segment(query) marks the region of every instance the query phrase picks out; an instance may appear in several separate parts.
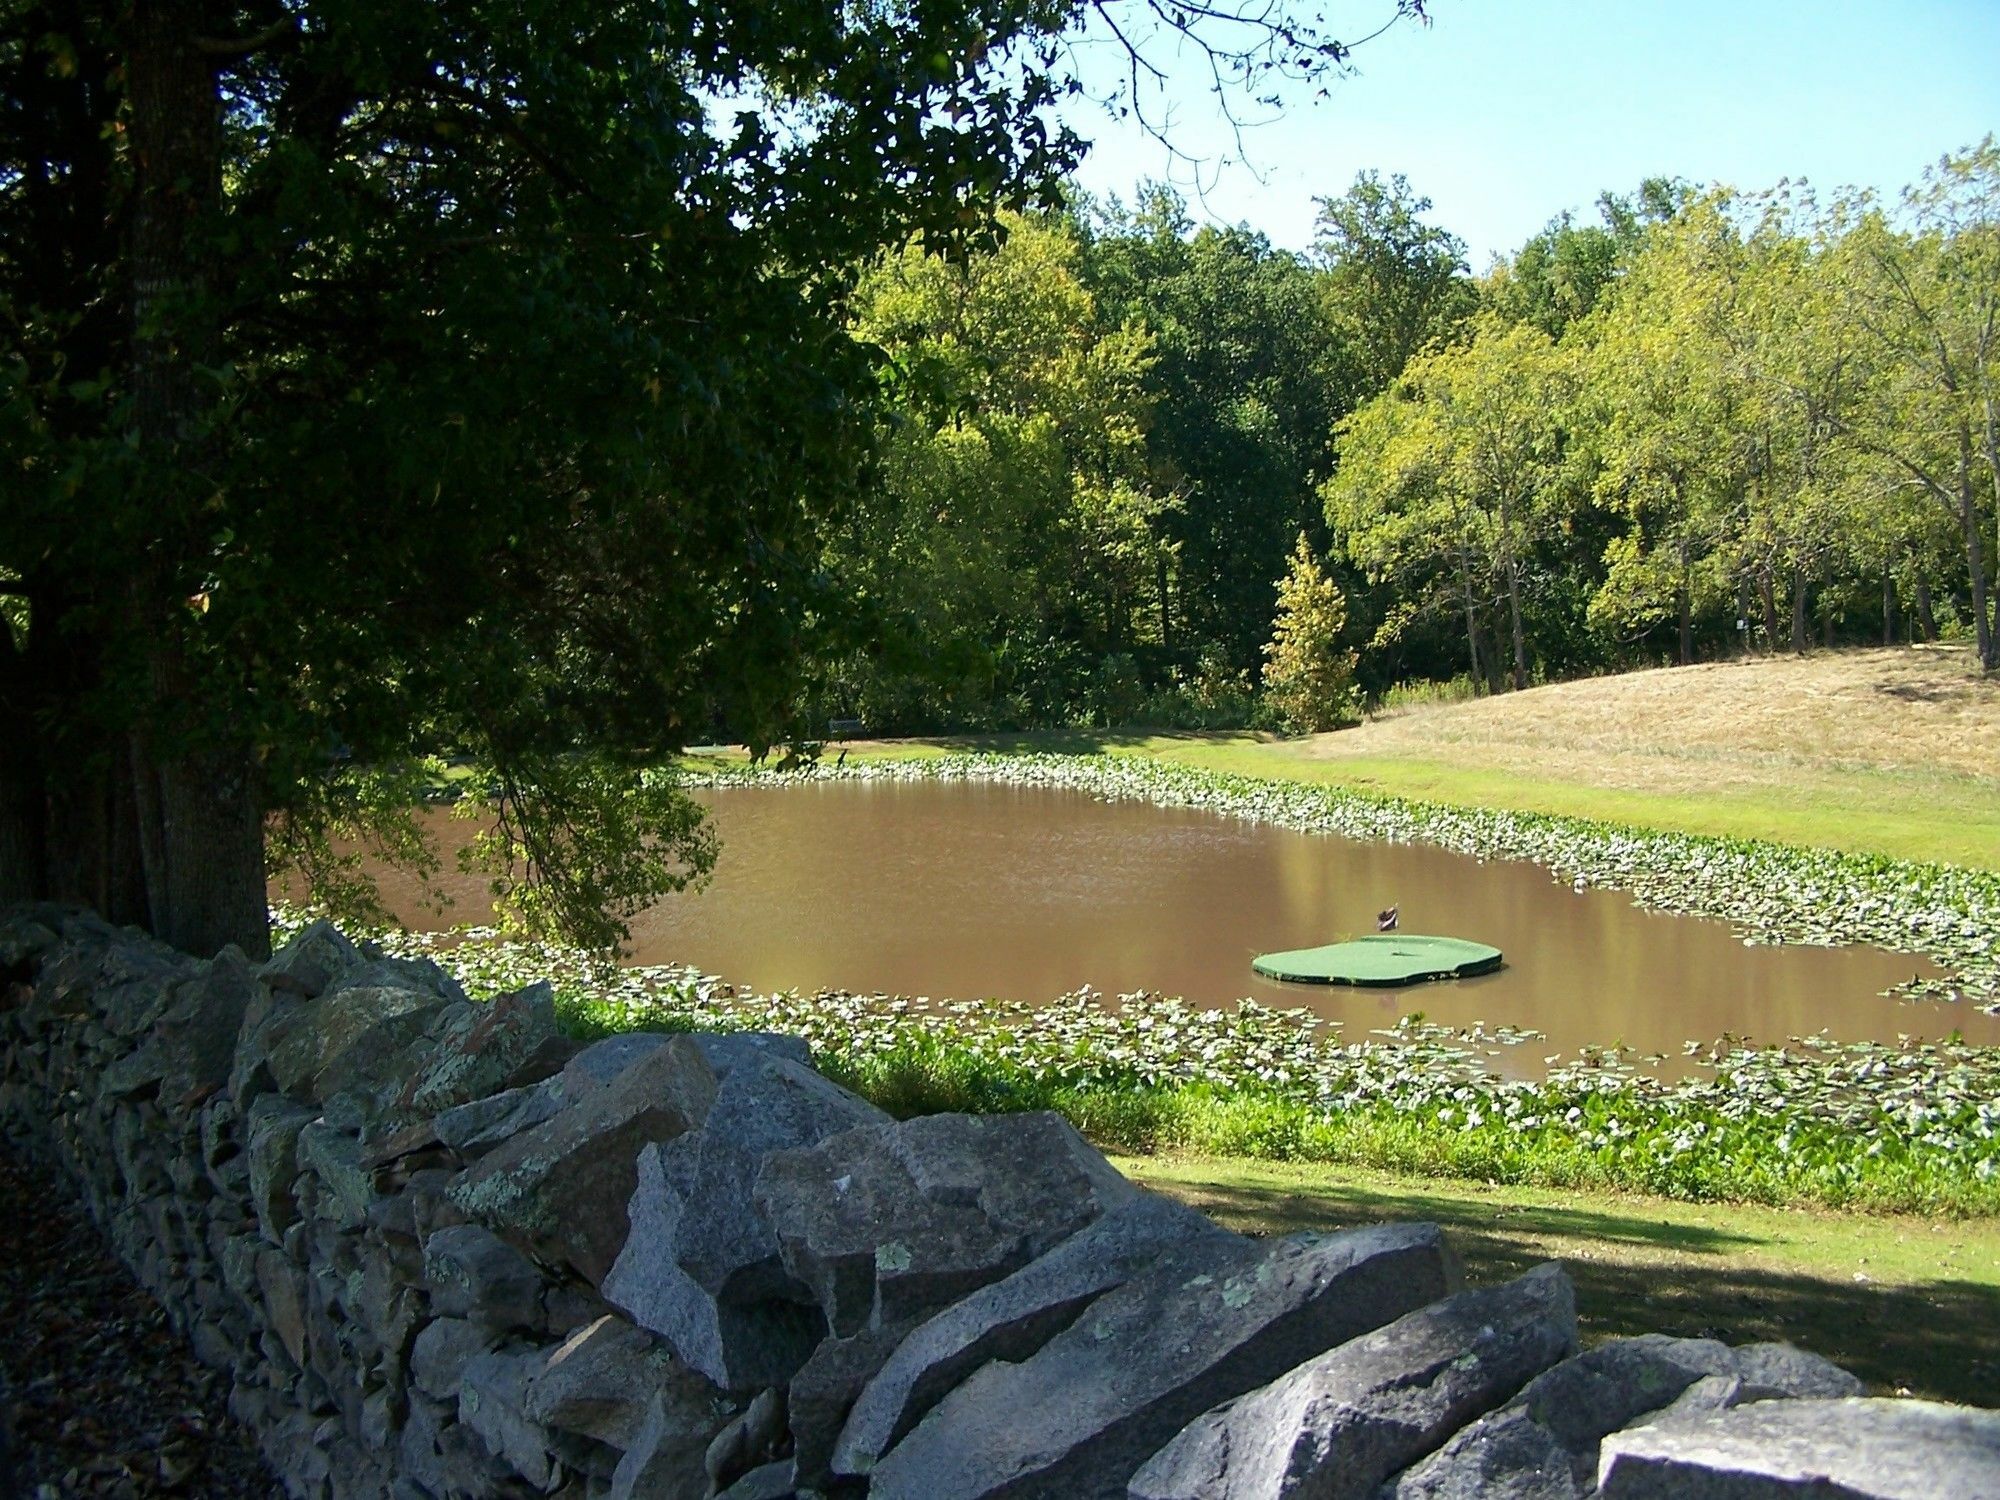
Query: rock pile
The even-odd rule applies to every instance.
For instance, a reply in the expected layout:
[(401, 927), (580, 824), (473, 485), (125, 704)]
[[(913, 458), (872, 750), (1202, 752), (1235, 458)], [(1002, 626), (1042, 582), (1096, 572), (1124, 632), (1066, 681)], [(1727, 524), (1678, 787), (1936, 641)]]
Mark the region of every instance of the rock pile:
[(1696, 1495), (2000, 1496), (2000, 1414), (1862, 1397), (1853, 1377), (1797, 1349), (1641, 1337), (1578, 1352), (1572, 1289), (1558, 1266), (1469, 1291), (1435, 1226), (1416, 1224), (1254, 1241), (1132, 1185), (1056, 1115), (938, 1116), (899, 1123), (815, 1072), (804, 1044), (781, 1036), (626, 1036), (579, 1047), (561, 1033), (545, 986), (475, 1003), (435, 966), (391, 960), (317, 924), (260, 967), (233, 951), (198, 962), (76, 911), (37, 906), (0, 916), (0, 1128), (17, 1147), (48, 1153), (77, 1183), (120, 1256), (232, 1389), (231, 1403), (292, 1495), (420, 1500), (548, 1495), (609, 1500), (874, 1496), (879, 1500), (1287, 1500)]

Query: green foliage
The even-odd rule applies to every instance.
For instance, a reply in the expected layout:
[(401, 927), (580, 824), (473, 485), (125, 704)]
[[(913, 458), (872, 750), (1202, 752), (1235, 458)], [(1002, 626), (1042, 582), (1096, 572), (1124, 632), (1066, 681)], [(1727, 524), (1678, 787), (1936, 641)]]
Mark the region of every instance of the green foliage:
[[(1480, 649), (1488, 600), (1496, 594), (1505, 604), (1505, 632), (1513, 650), (1515, 686), (1526, 686), (1529, 670), (1524, 618), (1525, 579), (1537, 540), (1565, 519), (1568, 502), (1561, 423), (1573, 373), (1552, 341), (1532, 327), (1481, 316), (1469, 326), (1467, 339), (1413, 358), (1396, 384), (1356, 412), (1342, 427), (1342, 466), (1324, 489), (1329, 521), (1373, 581), (1393, 581), (1405, 607), (1461, 616), (1474, 678), (1495, 661)], [(1393, 614), (1376, 641), (1390, 643), (1409, 623)]]
[(1362, 665), (1370, 684), (1445, 673), (1442, 636), (1454, 615), (1472, 679), (1495, 685), (1509, 653), (1515, 681), (1659, 658), (1667, 640), (1682, 663), (1721, 650), (1928, 635), (1965, 619), (1984, 656), (2000, 650), (1991, 577), (2000, 449), (1977, 436), (1995, 427), (1993, 309), (2000, 297), (2000, 156), (1989, 142), (1944, 160), (1905, 198), (1899, 221), (1865, 198), (1822, 207), (1801, 184), (1753, 198), (1654, 181), (1633, 201), (1606, 197), (1602, 230), (1557, 221), (1482, 284), (1483, 313), (1414, 358), (1340, 426), (1340, 467), (1324, 488), (1330, 525), (1371, 584), (1392, 591)]
[(1274, 586), (1299, 525), (1311, 518), (1313, 482), (1330, 466), (1332, 426), (1356, 381), (1346, 345), (1327, 324), (1323, 271), (1243, 229), (1193, 228), (1180, 197), (1156, 184), (1144, 190), (1135, 210), (1100, 206), (1088, 219), (1087, 265), (1102, 304), (1152, 330), (1157, 361), (1150, 381), (1157, 394), (1147, 435), (1148, 463), (1184, 504), (1164, 521), (1176, 549), (1162, 643), (1184, 670), (1208, 642), (1223, 647), (1234, 669), (1256, 673), (1275, 609)]
[(460, 855), (465, 869), (498, 871), (492, 886), (496, 906), (510, 927), (533, 933), (562, 933), (585, 946), (611, 948), (625, 935), (625, 921), (667, 894), (704, 882), (714, 865), (719, 845), (698, 804), (683, 793), (674, 775), (618, 764), (598, 755), (574, 754), (528, 764), (516, 775), (499, 777), (489, 799), (467, 799), (458, 809), (460, 816), (493, 815), (493, 824)]
[(300, 795), (272, 819), (266, 833), (266, 856), (273, 876), (295, 875), (315, 905), (339, 923), (363, 926), (385, 925), (390, 917), (364, 867), (373, 862), (408, 870), (424, 884), (442, 868), (433, 840), (425, 831), (419, 814), (445, 777), (445, 764), (434, 757), (364, 766), (340, 756), (329, 760), (322, 773), (300, 787)]
[[(1057, 90), (1050, 38), (1067, 13), (978, 0), (935, 6), (388, 6), (355, 0), (259, 13), (230, 47), (231, 12), (163, 5), (135, 28), (121, 6), (19, 3), (0, 29), (0, 423), (8, 455), (0, 566), (32, 620), (0, 661), (0, 736), (38, 736), (6, 750), (7, 772), (63, 819), (180, 801), (101, 838), (55, 823), (34, 885), (163, 924), (171, 915), (163, 836), (205, 808), (255, 843), (260, 811), (299, 815), (299, 835), (276, 846), (328, 875), (323, 831), (388, 809), (375, 794), (324, 788), (325, 746), (379, 766), (438, 751), (473, 760), (505, 790), (513, 834), (493, 847), (521, 916), (600, 938), (588, 893), (621, 907), (705, 857), (684, 807), (608, 767), (656, 758), (719, 727), (760, 747), (784, 736), (802, 672), (845, 613), (821, 566), (823, 538), (858, 496), (874, 444), (876, 361), (846, 332), (854, 268), (915, 232), (937, 245), (985, 239), (995, 201), (1046, 198), (1078, 143), (1041, 117)], [(147, 870), (101, 866), (70, 880), (56, 867), (98, 848), (146, 850)], [(118, 906), (136, 885), (151, 911)]]
[(1354, 369), (1353, 403), (1387, 387), (1419, 351), (1451, 337), (1476, 306), (1476, 292), (1466, 273), (1464, 242), (1444, 229), (1424, 221), (1432, 206), (1400, 173), (1386, 180), (1371, 171), (1361, 173), (1345, 195), (1319, 199), (1316, 251), (1327, 272), (1322, 287), (1333, 334), (1345, 347)]
[(1813, 1038), (1766, 1050), (1719, 1043), (1689, 1078), (1662, 1084), (1609, 1052), (1570, 1061), (1539, 1082), (1501, 1082), (1457, 1033), (1405, 1019), (1389, 1040), (1346, 1042), (1304, 1012), (1199, 1011), (1150, 995), (1124, 995), (1115, 1013), (1088, 991), (1043, 1006), (950, 1006), (930, 1011), (836, 992), (746, 997), (686, 971), (594, 969), (581, 954), (478, 940), (436, 950), (405, 936), (391, 946), (437, 958), (480, 994), (551, 977), (567, 1026), (585, 1036), (628, 1030), (778, 1030), (807, 1038), (821, 1070), (899, 1117), (950, 1111), (1060, 1110), (1104, 1147), (1342, 1163), (1494, 1182), (1634, 1191), (1671, 1197), (1930, 1213), (2000, 1212), (2000, 1170), (1994, 1165), (1993, 1052), (1950, 1045), (1844, 1046)]
[(1247, 673), (1233, 668), (1228, 650), (1219, 643), (1209, 642), (1200, 647), (1192, 668), (1176, 668), (1167, 686), (1151, 694), (1140, 711), (1140, 723), (1168, 728), (1199, 729), (1238, 727), (1259, 722), (1260, 707)]
[(1678, 183), (1656, 178), (1643, 184), (1635, 200), (1606, 192), (1597, 200), (1601, 225), (1578, 225), (1567, 211), (1526, 242), (1507, 264), (1499, 265), (1481, 288), (1482, 302), (1508, 321), (1532, 324), (1553, 339), (1560, 339), (1571, 325), (1588, 316), (1614, 285), (1626, 261), (1643, 240), (1649, 227), (1674, 217), (1688, 201), (1688, 189)]
[[(893, 372), (880, 487), (835, 546), (831, 562), (874, 614), (884, 647), (852, 657), (838, 669), (835, 690), (869, 723), (886, 728), (980, 720), (995, 701), (1044, 687), (1051, 663), (1024, 643), (1060, 642), (1072, 648), (1077, 662), (1057, 671), (1063, 687), (1053, 711), (1098, 721), (1132, 712), (1142, 691), (1129, 650), (1147, 636), (1146, 596), (1173, 560), (1165, 525), (1180, 499), (1154, 485), (1144, 452), (1154, 354), (1150, 335), (1135, 323), (1107, 323), (1083, 279), (1083, 248), (1072, 221), (1002, 215), (1005, 240), (991, 251), (955, 258), (914, 243), (870, 272), (859, 287), (857, 336), (884, 351)], [(1048, 710), (1030, 702), (1029, 722)]]
[(1839, 235), (1826, 257), (1840, 306), (1870, 355), (1852, 405), (1830, 414), (1845, 437), (1875, 466), (1888, 492), (1901, 490), (1912, 500), (1891, 510), (1882, 531), (1914, 553), (1925, 531), (1941, 524), (1958, 534), (1974, 636), (1987, 670), (2000, 669), (2000, 591), (1993, 587), (1996, 517), (2000, 517), (2000, 227), (2000, 146), (1990, 134), (1982, 142), (1935, 164), (1903, 197), (1901, 227), (1867, 198), (1836, 204), (1828, 228)]
[(1278, 582), (1279, 608), (1273, 636), (1266, 648), (1264, 694), (1285, 726), (1297, 732), (1314, 733), (1332, 729), (1357, 718), (1358, 696), (1354, 681), (1356, 654), (1342, 644), (1347, 622), (1345, 598), (1337, 584), (1325, 574), (1304, 533), (1299, 534), (1287, 574)]

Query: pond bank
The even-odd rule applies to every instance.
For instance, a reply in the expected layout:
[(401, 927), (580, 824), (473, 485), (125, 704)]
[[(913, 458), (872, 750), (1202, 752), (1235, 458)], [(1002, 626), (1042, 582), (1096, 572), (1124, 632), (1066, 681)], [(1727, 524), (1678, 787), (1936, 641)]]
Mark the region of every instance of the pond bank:
[[(1693, 1075), (1663, 1083), (1614, 1053), (1585, 1053), (1532, 1083), (1491, 1077), (1460, 1037), (1417, 1026), (1385, 1041), (1333, 1041), (1311, 1016), (1250, 1006), (1236, 1012), (1198, 1011), (1159, 996), (1123, 996), (1115, 1013), (1086, 992), (1049, 1006), (918, 1006), (894, 998), (841, 993), (748, 995), (688, 970), (614, 968), (593, 955), (476, 932), (466, 942), (400, 933), (397, 945), (435, 955), (480, 994), (552, 976), (569, 1026), (581, 1031), (758, 1028), (806, 1035), (827, 1071), (895, 1113), (1056, 1108), (1109, 1148), (1331, 1163), (1510, 1184), (1645, 1193), (1681, 1199), (1973, 1215), (2000, 1214), (2000, 1049), (1955, 1044), (1836, 1044), (1818, 1037), (1753, 1048), (1726, 1037), (1700, 1052)], [(1750, 942), (1863, 941), (1932, 955), (1951, 977), (1927, 988), (1944, 1003), (2000, 1007), (2000, 875), (1748, 841), (1661, 833), (1536, 814), (1468, 810), (1207, 772), (1132, 758), (982, 755), (865, 763), (789, 775), (978, 778), (1186, 806), (1356, 837), (1421, 840), (1477, 856), (1532, 859), (1571, 881), (1628, 890), (1640, 904), (1732, 921)], [(771, 785), (778, 773), (708, 764), (702, 780)]]
[(1213, 770), (1453, 805), (1544, 813), (1700, 835), (1753, 838), (1917, 861), (1936, 860), (2000, 873), (2000, 677), (1984, 677), (1965, 647), (1814, 652), (1806, 657), (1752, 658), (1581, 679), (1466, 701), (1416, 702), (1336, 732), (1295, 738), (1250, 731), (1062, 730), (851, 744), (850, 758), (975, 750), (1114, 751)]

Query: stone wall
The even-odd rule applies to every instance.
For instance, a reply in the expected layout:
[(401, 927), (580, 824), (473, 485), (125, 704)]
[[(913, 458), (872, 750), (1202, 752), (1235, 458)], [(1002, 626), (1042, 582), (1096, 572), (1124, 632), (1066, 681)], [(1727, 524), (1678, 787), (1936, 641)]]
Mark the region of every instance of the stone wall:
[(1851, 1375), (1796, 1349), (1645, 1337), (1578, 1352), (1572, 1288), (1559, 1266), (1469, 1291), (1436, 1227), (1417, 1223), (1270, 1240), (1246, 1239), (1128, 1182), (1057, 1116), (940, 1116), (899, 1123), (814, 1072), (803, 1043), (780, 1035), (624, 1036), (581, 1047), (561, 1034), (545, 987), (474, 1003), (436, 966), (388, 959), (317, 924), (260, 967), (233, 952), (199, 962), (75, 911), (37, 907), (0, 915), (0, 1124), (13, 1148), (49, 1154), (80, 1188), (116, 1250), (209, 1364), (231, 1375), (232, 1403), (292, 1495), (440, 1500), (462, 1497), (1061, 1497), (1631, 1497), (1696, 1494), (2000, 1495), (2000, 1421), (1992, 1412), (1863, 1398)]

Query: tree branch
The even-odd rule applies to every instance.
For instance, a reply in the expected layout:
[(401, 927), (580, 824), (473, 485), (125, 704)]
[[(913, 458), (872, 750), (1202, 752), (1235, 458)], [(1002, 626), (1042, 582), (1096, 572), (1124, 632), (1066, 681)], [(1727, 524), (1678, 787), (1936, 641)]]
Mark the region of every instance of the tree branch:
[(205, 56), (224, 61), (239, 60), (270, 48), (281, 41), (296, 40), (298, 24), (296, 16), (288, 15), (257, 32), (239, 38), (196, 37), (194, 44), (196, 51)]

